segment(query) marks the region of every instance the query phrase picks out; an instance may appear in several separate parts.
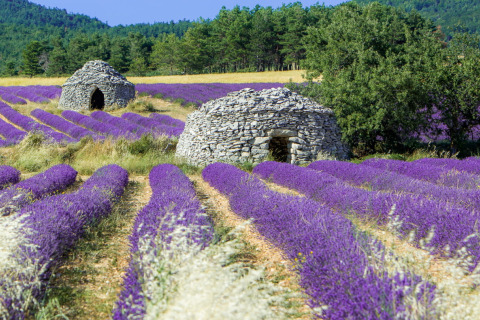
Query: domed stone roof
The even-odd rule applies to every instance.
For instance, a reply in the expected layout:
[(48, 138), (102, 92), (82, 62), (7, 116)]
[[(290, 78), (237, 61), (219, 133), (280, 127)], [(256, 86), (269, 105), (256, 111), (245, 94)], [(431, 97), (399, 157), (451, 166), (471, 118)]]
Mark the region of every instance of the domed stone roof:
[(99, 60), (94, 60), (86, 63), (82, 68), (78, 70), (67, 80), (63, 86), (81, 84), (86, 85), (102, 83), (106, 83), (126, 85), (133, 85), (127, 79), (106, 62)]

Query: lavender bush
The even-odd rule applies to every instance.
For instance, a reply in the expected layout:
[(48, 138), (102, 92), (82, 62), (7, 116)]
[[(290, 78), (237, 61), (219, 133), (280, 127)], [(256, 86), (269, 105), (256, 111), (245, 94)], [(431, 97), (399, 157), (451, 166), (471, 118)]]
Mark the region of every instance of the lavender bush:
[(127, 131), (134, 135), (138, 138), (142, 136), (150, 133), (150, 131), (140, 125), (135, 124), (122, 118), (113, 116), (106, 112), (102, 111), (94, 111), (90, 116), (96, 120), (107, 124), (112, 125), (120, 129), (120, 130)]
[[(124, 288), (121, 293), (115, 309), (113, 319), (143, 319), (146, 313), (146, 304), (155, 293), (148, 289), (153, 283), (148, 284), (145, 278), (148, 273), (144, 262), (147, 258), (146, 247), (153, 251), (153, 255), (157, 256), (160, 249), (156, 247), (156, 243), (169, 243), (177, 226), (188, 228), (189, 232), (184, 235), (189, 245), (204, 247), (212, 240), (213, 230), (210, 223), (207, 219), (200, 203), (195, 196), (195, 191), (191, 182), (177, 167), (169, 164), (163, 164), (153, 168), (148, 176), (152, 190), (152, 195), (148, 204), (138, 213), (130, 239), (131, 247), (131, 260), (124, 279)], [(160, 281), (158, 278), (153, 281)]]
[(18, 129), (9, 123), (6, 122), (1, 119), (0, 120), (0, 135), (1, 135), (6, 138), (6, 145), (16, 144), (21, 141), (25, 137), (27, 133), (23, 131)]
[(182, 121), (178, 119), (173, 118), (169, 116), (156, 113), (151, 113), (149, 116), (149, 117), (158, 122), (165, 125), (170, 126), (178, 127), (183, 129), (185, 127), (185, 123)]
[(41, 198), (52, 194), (59, 191), (63, 190), (75, 182), (77, 173), (71, 166), (64, 164), (60, 164), (54, 166), (43, 172), (20, 182), (0, 192), (0, 216), (5, 216), (17, 211), (21, 208)]
[(365, 186), (377, 191), (386, 191), (400, 193), (405, 192), (435, 199), (442, 202), (455, 204), (465, 207), (467, 210), (480, 212), (480, 190), (471, 190), (459, 188), (453, 188), (437, 185), (426, 181), (422, 181), (400, 174), (393, 172), (364, 165), (360, 165), (348, 162), (338, 161), (330, 161), (326, 160), (311, 163), (308, 167), (309, 168), (325, 172), (350, 183), (357, 186)]
[(8, 262), (1, 265), (0, 274), (0, 314), (3, 319), (24, 319), (29, 308), (33, 306), (35, 302), (40, 300), (48, 282), (52, 269), (61, 264), (61, 258), (65, 251), (73, 247), (79, 238), (83, 235), (86, 226), (96, 223), (110, 213), (113, 204), (123, 193), (124, 189), (128, 182), (128, 172), (117, 165), (107, 165), (97, 170), (83, 185), (79, 190), (71, 194), (63, 194), (46, 198), (22, 209), (15, 221), (10, 219), (17, 224), (15, 240), (19, 237), (23, 239), (20, 243), (14, 241), (18, 246), (9, 248)]
[(362, 165), (367, 165), (376, 168), (391, 171), (417, 179), (426, 181), (448, 187), (473, 189), (477, 189), (480, 184), (480, 176), (440, 167), (417, 162), (408, 162), (397, 160), (393, 160), (372, 158), (363, 162)]
[(109, 124), (100, 122), (90, 117), (71, 110), (64, 110), (61, 115), (66, 119), (74, 123), (85, 127), (86, 128), (94, 131), (104, 135), (109, 135), (117, 138), (120, 137), (129, 135), (128, 131), (119, 129), (119, 128)]
[[(327, 205), (344, 214), (354, 214), (358, 217), (368, 221), (375, 220), (378, 224), (386, 226), (400, 237), (409, 239), (415, 246), (428, 250), (435, 255), (459, 258), (463, 267), (471, 272), (478, 266), (480, 259), (480, 242), (478, 226), (475, 221), (480, 217), (467, 210), (442, 201), (433, 201), (419, 195), (397, 194), (370, 191), (353, 187), (325, 172), (296, 166), (284, 163), (270, 162), (263, 162), (254, 168), (253, 173), (265, 179), (270, 179), (274, 182), (299, 191), (311, 198)], [(360, 172), (365, 167), (361, 166), (355, 167), (355, 171), (347, 166), (349, 162), (345, 162), (344, 171)]]
[(253, 218), (258, 231), (268, 239), (284, 250), (290, 259), (297, 262), (302, 285), (311, 298), (310, 305), (315, 308), (318, 317), (333, 319), (379, 319), (408, 318), (413, 310), (403, 302), (407, 296), (412, 296), (423, 304), (429, 305), (433, 301), (435, 288), (432, 284), (422, 281), (420, 277), (410, 274), (395, 274), (390, 276), (382, 269), (369, 263), (369, 255), (383, 250), (381, 244), (356, 231), (351, 222), (342, 216), (335, 213), (311, 199), (281, 194), (271, 191), (258, 179), (230, 165), (219, 163), (215, 163), (206, 167), (202, 173), (203, 179), (229, 197), (231, 207), (237, 214), (247, 219)]
[(178, 137), (183, 131), (183, 127), (172, 126), (160, 123), (152, 118), (147, 118), (137, 114), (128, 112), (123, 114), (122, 113), (122, 118), (131, 122), (142, 126), (150, 130), (151, 130), (152, 134), (157, 135), (165, 135), (171, 137)]
[(476, 174), (480, 174), (480, 162), (472, 158), (468, 158), (464, 160), (453, 159), (449, 158), (425, 158), (414, 161), (414, 163), (429, 165), (440, 167), (445, 170), (456, 170)]
[(7, 91), (9, 90), (5, 90), (5, 87), (0, 87), (0, 98), (9, 103), (16, 104), (25, 104), (27, 103), (24, 99), (20, 98), (15, 95), (14, 95)]
[(139, 94), (144, 93), (148, 94), (152, 96), (159, 95), (165, 98), (174, 100), (181, 99), (183, 104), (191, 104), (200, 105), (210, 100), (219, 98), (227, 95), (229, 92), (238, 91), (245, 88), (251, 88), (257, 91), (260, 90), (281, 87), (285, 85), (282, 83), (211, 83), (187, 84), (168, 84), (160, 83), (158, 84), (137, 84), (136, 89)]
[(49, 127), (44, 125), (37, 122), (31, 118), (23, 115), (9, 106), (1, 102), (0, 103), (0, 113), (11, 122), (25, 130), (29, 132), (40, 132), (44, 134), (49, 142), (58, 143), (65, 143), (77, 142), (77, 140), (66, 135), (62, 133), (55, 131)]
[(18, 183), (20, 180), (20, 171), (10, 166), (2, 165), (0, 165), (0, 190), (5, 189), (3, 188), (7, 187), (12, 184)]
[(59, 116), (52, 114), (41, 109), (34, 109), (31, 113), (32, 116), (46, 124), (56, 129), (69, 135), (74, 138), (79, 140), (86, 136), (92, 136), (96, 140), (100, 140), (104, 138), (100, 135), (96, 134), (93, 132), (70, 122)]

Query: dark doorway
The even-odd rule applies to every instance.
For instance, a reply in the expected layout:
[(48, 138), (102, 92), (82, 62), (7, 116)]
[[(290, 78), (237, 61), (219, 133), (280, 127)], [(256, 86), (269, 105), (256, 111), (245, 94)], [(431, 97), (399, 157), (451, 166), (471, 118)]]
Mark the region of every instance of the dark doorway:
[(103, 109), (105, 105), (104, 96), (103, 92), (97, 88), (96, 89), (91, 98), (91, 109)]
[(274, 161), (281, 162), (287, 162), (289, 154), (288, 145), (289, 142), (288, 137), (272, 137), (269, 144), (269, 151), (272, 154)]

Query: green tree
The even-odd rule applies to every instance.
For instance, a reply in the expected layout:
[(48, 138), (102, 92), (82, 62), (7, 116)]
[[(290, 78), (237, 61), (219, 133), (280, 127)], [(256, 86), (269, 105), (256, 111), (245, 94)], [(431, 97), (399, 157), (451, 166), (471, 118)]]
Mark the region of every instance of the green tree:
[(433, 119), (432, 127), (437, 128), (442, 125), (446, 126), (446, 133), (450, 140), (451, 144), (451, 151), (454, 153), (459, 150), (467, 139), (468, 135), (474, 126), (480, 125), (480, 87), (477, 80), (480, 79), (480, 48), (479, 50), (480, 37), (477, 35), (464, 34), (455, 34), (452, 40), (447, 48), (440, 51), (437, 57), (435, 68), (431, 71), (428, 83), (431, 84), (430, 93), (435, 107), (436, 115)]
[(163, 37), (163, 39), (157, 39), (154, 44), (152, 49), (151, 60), (153, 68), (160, 71), (164, 70), (168, 70), (167, 73), (171, 75), (177, 73), (180, 68), (180, 63), (181, 59), (180, 54), (180, 39), (174, 34), (168, 34)]
[(48, 76), (61, 75), (66, 74), (68, 66), (67, 59), (67, 52), (64, 47), (61, 39), (58, 37), (51, 40), (51, 44), (53, 48), (49, 55), (49, 64), (48, 68), (46, 72)]
[[(425, 125), (425, 113), (431, 104), (427, 86), (428, 72), (432, 68), (434, 56), (441, 47), (441, 43), (435, 36), (431, 24), (414, 13), (407, 14), (397, 9), (374, 3), (365, 7), (361, 7), (354, 3), (348, 3), (336, 8), (329, 18), (321, 21), (314, 27), (309, 28), (305, 38), (306, 58), (305, 66), (310, 80), (322, 75), (323, 79), (321, 85), (316, 86), (314, 92), (322, 103), (335, 111), (344, 138), (358, 153), (373, 152), (380, 140), (388, 148), (397, 147), (408, 140), (412, 133)], [(426, 108), (424, 113), (417, 112)]]
[(31, 41), (26, 47), (23, 52), (23, 71), (25, 75), (32, 77), (35, 75), (41, 74), (43, 71), (40, 64), (40, 57), (45, 50), (45, 46), (41, 42), (37, 41)]

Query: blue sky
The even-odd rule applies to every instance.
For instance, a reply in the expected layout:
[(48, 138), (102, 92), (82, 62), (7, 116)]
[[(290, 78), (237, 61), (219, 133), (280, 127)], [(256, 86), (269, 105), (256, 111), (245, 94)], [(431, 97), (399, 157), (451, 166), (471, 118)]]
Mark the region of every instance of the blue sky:
[[(297, 1), (268, 0), (264, 1), (254, 0), (155, 0), (56, 0), (34, 0), (30, 2), (44, 5), (48, 7), (54, 7), (62, 9), (66, 9), (69, 13), (79, 13), (94, 17), (113, 26), (120, 24), (126, 25), (137, 23), (147, 23), (177, 21), (182, 19), (195, 20), (201, 17), (206, 19), (215, 17), (223, 5), (229, 10), (236, 5), (252, 8), (257, 4), (265, 7), (270, 6), (274, 8), (280, 7), (284, 3), (288, 4)], [(305, 0), (300, 2), (306, 7), (318, 3), (327, 5), (336, 5), (346, 0)]]

